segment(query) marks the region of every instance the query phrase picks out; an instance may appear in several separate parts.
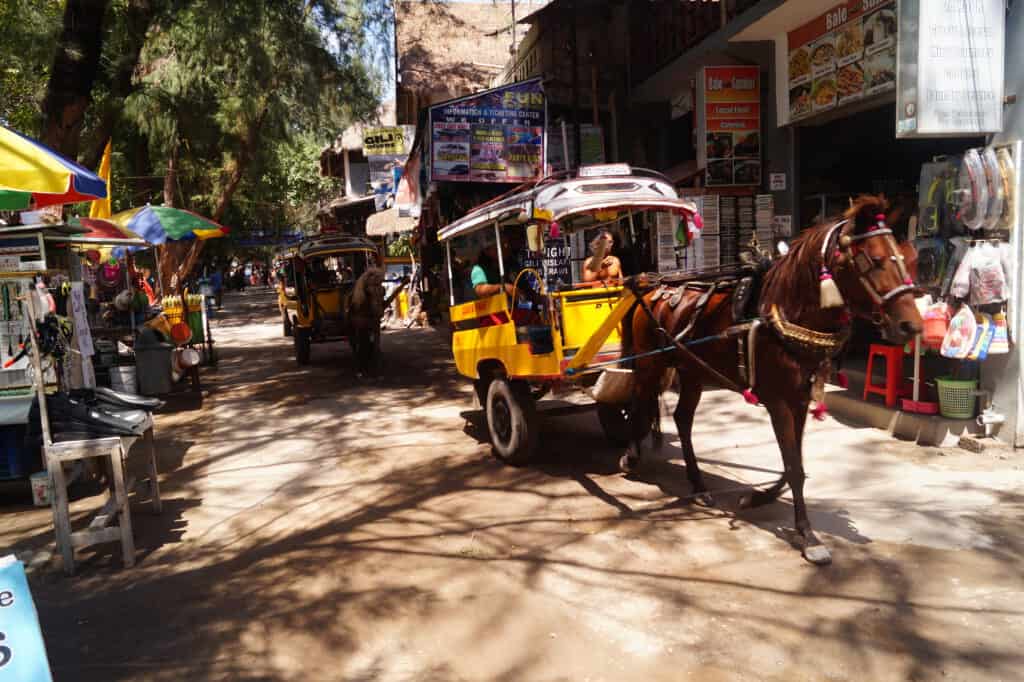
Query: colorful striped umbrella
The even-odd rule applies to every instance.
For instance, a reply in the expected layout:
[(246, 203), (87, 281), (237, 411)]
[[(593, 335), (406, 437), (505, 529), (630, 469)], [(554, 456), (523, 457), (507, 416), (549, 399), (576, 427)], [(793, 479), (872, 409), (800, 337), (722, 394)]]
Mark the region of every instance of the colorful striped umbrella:
[(33, 200), (36, 208), (98, 199), (107, 197), (107, 184), (94, 173), (37, 142), (0, 125), (0, 210), (22, 210), (30, 208)]
[(118, 213), (111, 217), (110, 221), (142, 238), (151, 244), (162, 244), (168, 241), (188, 240), (197, 238), (201, 240), (223, 237), (229, 229), (213, 221), (186, 210), (169, 207), (148, 205)]

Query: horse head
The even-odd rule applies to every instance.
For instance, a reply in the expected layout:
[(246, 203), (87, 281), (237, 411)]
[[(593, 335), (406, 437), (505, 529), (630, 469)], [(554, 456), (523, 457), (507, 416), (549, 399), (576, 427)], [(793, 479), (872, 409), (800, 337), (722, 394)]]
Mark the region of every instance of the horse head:
[(372, 266), (364, 272), (357, 280), (353, 289), (351, 302), (353, 309), (353, 313), (357, 316), (379, 321), (383, 315), (385, 298), (383, 285), (385, 280), (385, 274), (383, 270)]
[(886, 218), (888, 203), (883, 196), (863, 195), (853, 201), (837, 228), (838, 236), (827, 241), (825, 246), (833, 252), (827, 255), (826, 262), (846, 303), (854, 314), (872, 318), (879, 324), (886, 339), (895, 343), (906, 343), (922, 330), (923, 323), (914, 299), (918, 290), (907, 266), (904, 253), (897, 244)]

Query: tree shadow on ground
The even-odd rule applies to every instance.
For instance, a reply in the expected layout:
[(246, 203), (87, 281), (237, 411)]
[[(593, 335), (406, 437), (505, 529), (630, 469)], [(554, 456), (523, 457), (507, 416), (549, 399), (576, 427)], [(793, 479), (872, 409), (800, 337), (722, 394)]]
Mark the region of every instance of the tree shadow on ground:
[[(811, 568), (765, 533), (748, 531), (745, 521), (776, 527), (793, 513), (785, 499), (747, 518), (677, 503), (689, 492), (677, 447), (666, 445), (653, 456), (642, 487), (615, 474), (618, 451), (603, 441), (596, 420), (546, 424), (544, 461), (522, 469), (502, 465), (458, 430), (459, 411), (471, 398), (467, 386), (418, 376), (373, 390), (348, 381), (341, 367), (285, 368), (286, 345), (235, 337), (202, 418), (171, 414), (160, 431), (189, 446), (180, 467), (165, 477), (169, 518), (135, 516), (144, 560), (132, 571), (111, 571), (99, 559), (77, 578), (44, 583), (36, 595), (56, 680), (201, 680), (467, 679), (466, 660), (472, 660), (485, 679), (556, 679), (568, 655), (584, 659), (606, 652), (633, 667), (621, 677), (653, 678), (650, 660), (683, 674), (713, 657), (728, 679), (798, 679), (829, 668), (850, 679), (1005, 678), (1013, 678), (1024, 656), (1007, 638), (963, 636), (997, 617), (1019, 628), (1024, 610), (1004, 599), (968, 593), (954, 598), (937, 578), (964, 569), (962, 553), (864, 543), (851, 529), (835, 534), (837, 564), (825, 569)], [(1020, 589), (1021, 543), (1012, 539), (974, 561), (973, 569), (999, 576), (1007, 589)], [(412, 337), (406, 369), (415, 367), (413, 354), (440, 374), (448, 360), (424, 339)], [(639, 633), (655, 643), (649, 658), (623, 646)], [(745, 483), (716, 471), (707, 473), (713, 491)], [(979, 514), (968, 520), (996, 534), (999, 524)], [(703, 424), (737, 422), (712, 409)], [(300, 394), (314, 397), (299, 405), (288, 400)], [(496, 641), (505, 653), (489, 656)]]

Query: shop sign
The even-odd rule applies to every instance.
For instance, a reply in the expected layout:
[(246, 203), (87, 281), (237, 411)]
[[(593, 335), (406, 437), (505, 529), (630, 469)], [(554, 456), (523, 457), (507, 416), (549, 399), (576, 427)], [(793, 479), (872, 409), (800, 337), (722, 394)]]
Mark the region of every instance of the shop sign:
[(52, 678), (38, 617), (22, 562), (10, 555), (0, 559), (0, 681), (23, 682), (51, 682)]
[(785, 173), (770, 173), (770, 191), (785, 191), (787, 185)]
[(960, 0), (956, 2), (933, 0), (903, 0), (899, 5), (900, 42), (899, 43), (896, 137), (960, 136), (999, 132), (1003, 124), (1005, 13), (1005, 0)]
[(406, 149), (411, 145), (415, 132), (415, 126), (393, 126), (389, 127), (368, 128), (364, 133), (364, 153), (367, 157), (370, 184), (375, 198), (375, 211), (383, 210), (393, 203), (400, 177), (407, 159)]
[(897, 21), (895, 0), (849, 0), (835, 6), (815, 19), (788, 33), (789, 74), (788, 81), (789, 120), (793, 121), (826, 111), (878, 94), (894, 90), (896, 86), (896, 53)]
[(363, 142), (363, 152), (367, 157), (375, 155), (405, 154), (405, 136), (402, 126), (390, 126), (388, 127), (372, 127), (364, 129)]
[(545, 286), (547, 291), (557, 291), (562, 285), (571, 283), (571, 270), (570, 247), (564, 237), (554, 238), (549, 237), (544, 240), (543, 254), (525, 250), (520, 260), (521, 268), (531, 268), (545, 275)]
[(517, 183), (543, 176), (545, 157), (546, 104), (540, 77), (443, 103), (430, 108), (431, 152), (431, 181)]
[(760, 87), (758, 66), (722, 66), (718, 67), (705, 67), (702, 71), (702, 86), (699, 93), (699, 107), (703, 112), (699, 125), (699, 139), (703, 140), (699, 162), (704, 162), (707, 186), (761, 185), (760, 126)]

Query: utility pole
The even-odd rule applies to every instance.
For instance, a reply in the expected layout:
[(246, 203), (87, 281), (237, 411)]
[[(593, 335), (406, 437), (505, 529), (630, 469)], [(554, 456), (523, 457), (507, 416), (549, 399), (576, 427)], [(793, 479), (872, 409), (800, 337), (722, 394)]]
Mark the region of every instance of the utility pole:
[(571, 102), (572, 110), (571, 115), (573, 127), (574, 147), (574, 164), (577, 169), (581, 166), (581, 140), (579, 120), (579, 74), (577, 32), (577, 0), (570, 0), (570, 33), (569, 48), (571, 52)]

